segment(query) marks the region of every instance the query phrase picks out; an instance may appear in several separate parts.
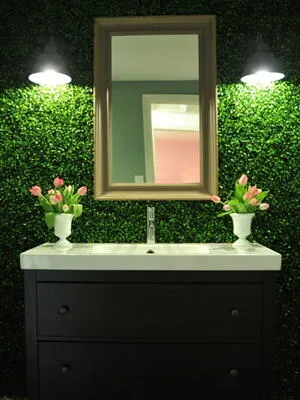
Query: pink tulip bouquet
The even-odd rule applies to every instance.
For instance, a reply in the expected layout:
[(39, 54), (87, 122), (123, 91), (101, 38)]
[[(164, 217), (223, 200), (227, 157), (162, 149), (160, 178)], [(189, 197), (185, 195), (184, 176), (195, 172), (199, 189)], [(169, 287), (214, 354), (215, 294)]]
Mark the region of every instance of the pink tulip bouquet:
[[(235, 183), (235, 189), (233, 198), (222, 202), (220, 197), (215, 195), (211, 196), (211, 200), (215, 203), (219, 203), (223, 205), (224, 212), (218, 215), (220, 217), (232, 213), (255, 213), (256, 210), (266, 210), (270, 207), (268, 203), (263, 203), (263, 201), (267, 195), (269, 191), (263, 191), (255, 186), (257, 185), (252, 186), (248, 184), (248, 176), (243, 174)], [(228, 199), (231, 196), (232, 192), (228, 195)]]
[(45, 219), (48, 227), (53, 229), (55, 222), (55, 218), (56, 214), (61, 214), (65, 213), (72, 214), (74, 219), (78, 218), (82, 213), (82, 205), (78, 203), (80, 203), (81, 199), (87, 192), (87, 186), (82, 186), (74, 193), (75, 190), (73, 185), (66, 186), (63, 179), (56, 177), (53, 182), (54, 188), (47, 191), (47, 194), (43, 195), (42, 190), (39, 186), (32, 186), (29, 190), (33, 196), (37, 196), (38, 200), (37, 206), (41, 206), (45, 212)]

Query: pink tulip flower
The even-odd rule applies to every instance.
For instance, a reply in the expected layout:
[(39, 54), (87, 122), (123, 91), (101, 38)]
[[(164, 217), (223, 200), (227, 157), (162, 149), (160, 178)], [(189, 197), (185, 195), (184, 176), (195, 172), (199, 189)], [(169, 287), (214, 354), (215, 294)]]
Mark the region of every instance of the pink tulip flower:
[(58, 201), (55, 196), (51, 196), (50, 195), (49, 200), (52, 205), (56, 205), (58, 202)]
[(62, 209), (65, 213), (66, 212), (69, 210), (69, 206), (66, 204), (65, 203), (62, 207)]
[(83, 186), (79, 188), (77, 192), (80, 196), (81, 196), (85, 195), (87, 192), (87, 187), (85, 186)]
[(221, 198), (218, 196), (214, 195), (209, 198), (215, 203), (220, 203), (221, 202)]
[(48, 189), (48, 194), (50, 195), (54, 195), (55, 194), (55, 190), (54, 189), (50, 189), (49, 191)]
[(254, 186), (249, 189), (249, 193), (251, 194), (251, 197), (254, 197), (261, 193), (262, 190), (257, 188), (256, 185)]
[(60, 187), (64, 185), (64, 180), (58, 177), (56, 177), (53, 182), (53, 184), (56, 188)]
[(261, 193), (262, 190), (257, 188), (256, 189), (256, 184), (255, 186), (249, 188), (249, 190), (244, 194), (243, 198), (244, 200), (248, 200), (253, 198), (257, 196), (257, 195)]
[(54, 196), (56, 198), (57, 202), (61, 202), (63, 199), (61, 193), (57, 192)]
[(253, 197), (251, 193), (249, 191), (247, 192), (243, 195), (243, 200), (248, 200), (252, 198)]
[(266, 210), (271, 206), (267, 203), (261, 203), (259, 206), (260, 210)]
[(238, 182), (239, 184), (244, 186), (245, 185), (247, 184), (248, 180), (248, 179), (247, 175), (243, 174), (239, 179)]
[(41, 188), (38, 186), (33, 186), (28, 190), (30, 191), (32, 195), (40, 197), (42, 196), (41, 192)]
[(253, 206), (257, 206), (259, 203), (259, 201), (257, 199), (253, 198), (248, 202)]
[(224, 212), (225, 211), (229, 211), (231, 208), (231, 206), (227, 204), (226, 203), (223, 207)]

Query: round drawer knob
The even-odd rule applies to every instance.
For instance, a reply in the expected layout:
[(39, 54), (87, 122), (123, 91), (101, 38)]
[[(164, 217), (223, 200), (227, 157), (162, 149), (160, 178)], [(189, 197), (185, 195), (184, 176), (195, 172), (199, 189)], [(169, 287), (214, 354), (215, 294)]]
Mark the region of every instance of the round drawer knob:
[(239, 309), (235, 308), (231, 310), (231, 314), (233, 317), (237, 317), (241, 314), (240, 313)]
[(62, 305), (59, 309), (59, 314), (61, 315), (65, 315), (69, 313), (69, 306), (65, 305)]
[(70, 371), (70, 366), (68, 365), (62, 365), (61, 368), (61, 372), (64, 373), (65, 373)]
[(239, 374), (239, 370), (237, 369), (230, 369), (230, 371), (229, 372), (232, 377), (237, 377)]

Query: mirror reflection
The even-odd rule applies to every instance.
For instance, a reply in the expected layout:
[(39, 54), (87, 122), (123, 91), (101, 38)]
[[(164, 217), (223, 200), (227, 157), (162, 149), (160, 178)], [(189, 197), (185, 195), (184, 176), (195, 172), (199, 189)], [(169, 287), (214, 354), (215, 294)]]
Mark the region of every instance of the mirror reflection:
[(111, 163), (111, 177), (112, 183), (133, 183), (137, 184), (150, 183), (161, 185), (201, 183), (202, 156), (200, 124), (199, 95), (199, 38), (197, 34), (158, 34), (136, 35), (111, 35), (111, 144), (112, 148)]

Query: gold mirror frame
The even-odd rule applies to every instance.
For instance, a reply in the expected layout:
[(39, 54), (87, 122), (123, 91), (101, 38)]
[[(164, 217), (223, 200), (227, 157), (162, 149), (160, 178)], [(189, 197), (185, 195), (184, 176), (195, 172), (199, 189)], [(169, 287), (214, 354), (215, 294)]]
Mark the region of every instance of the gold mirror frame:
[[(94, 28), (94, 154), (95, 158), (94, 183), (95, 200), (208, 200), (212, 194), (216, 194), (218, 190), (217, 173), (217, 118), (216, 95), (216, 39), (215, 16), (211, 15), (195, 15), (193, 16), (162, 16), (138, 17), (96, 18)], [(167, 185), (148, 183), (112, 183), (112, 172), (110, 167), (112, 163), (112, 139), (111, 120), (112, 116), (111, 101), (111, 36), (123, 34), (141, 34), (170, 33), (195, 34), (199, 35), (199, 80), (201, 84), (201, 89), (199, 94), (200, 114), (200, 146), (203, 146), (203, 168), (201, 172), (202, 182), (176, 185)]]

